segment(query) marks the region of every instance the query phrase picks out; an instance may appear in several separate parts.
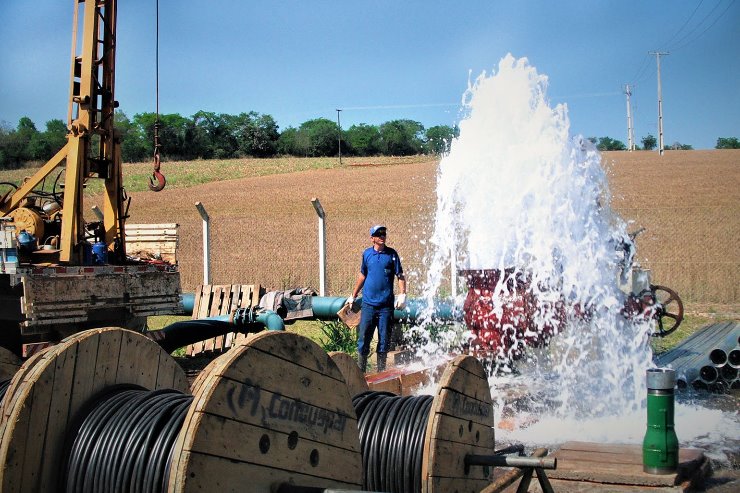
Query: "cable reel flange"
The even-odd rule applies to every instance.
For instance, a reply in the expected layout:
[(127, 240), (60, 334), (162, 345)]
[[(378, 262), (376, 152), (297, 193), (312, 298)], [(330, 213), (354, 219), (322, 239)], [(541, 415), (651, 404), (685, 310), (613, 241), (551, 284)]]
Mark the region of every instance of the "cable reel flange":
[(327, 353), (309, 339), (292, 333), (268, 331), (251, 336), (211, 363), (193, 386), (194, 402), (189, 410), (174, 449), (168, 488), (174, 493), (202, 491), (243, 491), (247, 480), (250, 491), (268, 493), (278, 484), (289, 483), (305, 487), (361, 489), (362, 462), (356, 416), (344, 377)]
[(492, 480), (492, 472), (490, 468), (482, 467), (472, 467), (466, 473), (465, 458), (467, 454), (480, 454), (484, 455), (493, 453), (495, 444), (493, 406), (485, 370), (479, 360), (473, 356), (461, 355), (448, 364), (438, 385), (427, 425), (424, 444), (424, 460), (422, 470), (422, 491), (429, 493), (456, 491), (460, 493), (477, 493), (486, 487)]
[(123, 329), (111, 327), (80, 332), (39, 353), (25, 362), (13, 378), (0, 408), (0, 489), (5, 492), (58, 491), (61, 469), (60, 464), (64, 463), (65, 443), (69, 427), (89, 401), (105, 389), (120, 384), (136, 385), (152, 390), (169, 388), (187, 392), (187, 380), (184, 372), (174, 360), (155, 343), (142, 335)]

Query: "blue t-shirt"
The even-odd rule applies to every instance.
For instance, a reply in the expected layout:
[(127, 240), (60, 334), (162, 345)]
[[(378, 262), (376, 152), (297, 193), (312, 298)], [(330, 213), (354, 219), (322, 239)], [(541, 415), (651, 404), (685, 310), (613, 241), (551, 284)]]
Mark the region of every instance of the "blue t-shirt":
[(392, 248), (386, 246), (382, 251), (377, 251), (372, 247), (367, 248), (363, 253), (360, 271), (366, 277), (363, 288), (362, 302), (374, 306), (392, 306), (394, 299), (393, 289), (394, 277), (403, 273), (400, 259), (396, 251)]

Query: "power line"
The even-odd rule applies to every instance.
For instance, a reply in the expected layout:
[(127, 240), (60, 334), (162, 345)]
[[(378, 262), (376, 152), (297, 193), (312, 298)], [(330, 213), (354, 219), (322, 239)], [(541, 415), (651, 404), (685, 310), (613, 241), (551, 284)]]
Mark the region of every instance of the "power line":
[(663, 46), (669, 46), (670, 44), (676, 37), (689, 23), (703, 3), (704, 0), (701, 0), (697, 6), (688, 18), (684, 23), (674, 34), (667, 42), (663, 43)]
[[(672, 49), (674, 51), (680, 50), (692, 43), (700, 38), (716, 24), (732, 6), (734, 4), (733, 0), (730, 0), (727, 6), (712, 22), (706, 29), (692, 39)], [(718, 7), (721, 3), (720, 1), (707, 17)], [(702, 20), (698, 27), (705, 21)], [(680, 40), (679, 39), (679, 43), (683, 40), (686, 36)]]

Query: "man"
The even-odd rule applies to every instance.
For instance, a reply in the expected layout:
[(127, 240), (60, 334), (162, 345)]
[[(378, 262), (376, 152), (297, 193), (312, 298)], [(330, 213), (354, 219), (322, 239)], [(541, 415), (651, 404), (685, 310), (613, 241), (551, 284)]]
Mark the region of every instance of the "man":
[[(361, 319), (358, 331), (358, 366), (365, 373), (372, 339), (376, 326), (378, 330), (377, 361), (377, 370), (382, 372), (385, 368), (394, 309), (404, 309), (406, 300), (406, 282), (398, 253), (392, 248), (386, 245), (386, 226), (376, 225), (369, 229), (372, 245), (363, 252), (361, 266), (357, 281), (351, 296), (347, 298), (346, 303), (351, 305), (362, 289)], [(394, 298), (394, 277), (398, 277), (400, 294)]]

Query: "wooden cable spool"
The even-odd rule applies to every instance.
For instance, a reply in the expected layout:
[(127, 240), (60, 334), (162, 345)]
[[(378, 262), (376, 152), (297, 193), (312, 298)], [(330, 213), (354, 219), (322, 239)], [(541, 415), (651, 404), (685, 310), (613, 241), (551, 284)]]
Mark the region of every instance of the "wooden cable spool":
[(173, 388), (184, 392), (188, 389), (185, 374), (172, 358), (155, 343), (137, 333), (117, 328), (104, 328), (80, 332), (45, 350), (25, 362), (13, 378), (0, 408), (0, 489), (4, 492), (41, 492), (58, 490), (59, 476), (64, 459), (65, 440), (68, 427), (87, 403), (104, 389), (119, 384), (133, 384), (149, 389)]
[[(334, 360), (309, 339), (286, 332), (263, 332), (246, 340), (210, 364), (192, 388), (193, 398), (173, 450), (168, 492), (188, 492), (209, 489), (216, 491), (243, 491), (246, 483), (251, 491), (267, 492), (284, 483), (306, 487), (358, 489), (362, 488), (362, 460), (357, 421), (345, 379)], [(136, 333), (116, 328), (80, 332), (30, 359), (16, 373), (0, 409), (0, 486), (3, 491), (56, 491), (63, 468), (68, 429), (95, 397), (114, 385), (134, 385), (147, 389), (174, 389), (184, 393), (187, 389), (186, 376), (174, 360), (152, 341)], [(485, 372), (474, 357), (460, 356), (446, 367), (431, 407), (423, 447), (422, 492), (478, 492), (491, 481), (487, 467), (465, 468), (465, 455), (491, 453), (494, 445), (492, 405)], [(345, 364), (345, 373), (355, 368)]]
[(491, 482), (492, 472), (489, 467), (471, 467), (466, 473), (465, 458), (468, 454), (493, 454), (495, 437), (494, 430), (493, 405), (485, 371), (479, 360), (472, 356), (460, 355), (447, 365), (438, 386), (427, 425), (424, 446), (424, 457), (422, 473), (422, 491), (429, 493), (453, 492), (462, 493), (478, 493)]
[[(265, 332), (251, 337), (211, 363), (193, 385), (193, 402), (189, 407), (172, 452), (168, 492), (187, 492), (208, 489), (221, 492), (242, 491), (270, 492), (278, 485), (286, 483), (306, 487), (360, 489), (362, 462), (355, 414), (344, 378), (332, 359), (310, 339), (286, 332)], [(137, 386), (147, 389), (174, 389), (183, 393), (188, 389), (185, 374), (172, 358), (148, 338), (122, 329), (106, 328), (78, 333), (28, 360), (15, 375), (1, 408), (0, 427), (0, 488), (4, 491), (58, 491), (64, 465), (69, 430), (103, 391), (117, 385)]]
[(357, 422), (345, 380), (334, 362), (320, 347), (308, 339), (292, 333), (268, 331), (250, 337), (211, 363), (193, 385), (194, 403), (189, 410), (182, 430), (175, 445), (169, 483), (171, 492), (190, 492), (210, 489), (219, 492), (242, 491), (269, 492), (278, 484), (287, 483), (308, 487), (360, 489), (362, 468)]
[[(462, 355), (457, 357), (446, 366), (440, 379), (431, 407), (424, 437), (421, 479), (421, 491), (428, 493), (478, 493), (492, 481), (492, 468), (475, 466), (465, 468), (465, 456), (493, 454), (494, 448), (494, 429), (493, 406), (485, 370), (479, 360), (471, 356)], [(347, 381), (353, 381), (356, 365), (337, 364), (344, 373)], [(353, 361), (349, 356), (344, 357), (334, 354), (332, 358)], [(361, 392), (367, 389), (357, 385)], [(365, 464), (369, 462), (365, 456)]]
[(367, 391), (369, 388), (364, 374), (360, 369), (355, 360), (347, 353), (339, 351), (328, 352), (330, 357), (334, 362), (342, 374), (348, 388), (349, 394), (351, 396)]

